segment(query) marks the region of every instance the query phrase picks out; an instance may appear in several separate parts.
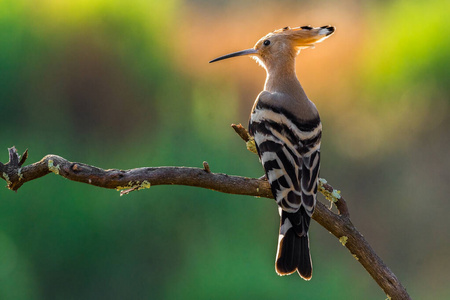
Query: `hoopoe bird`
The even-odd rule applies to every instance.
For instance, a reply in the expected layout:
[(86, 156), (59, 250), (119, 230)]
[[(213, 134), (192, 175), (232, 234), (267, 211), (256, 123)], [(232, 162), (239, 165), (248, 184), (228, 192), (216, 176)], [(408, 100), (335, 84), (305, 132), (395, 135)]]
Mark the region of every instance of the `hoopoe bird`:
[(288, 275), (297, 271), (303, 279), (310, 280), (312, 276), (312, 263), (310, 253), (308, 230), (316, 202), (320, 164), (320, 149), (322, 126), (316, 106), (309, 100), (296, 76), (295, 67), (295, 59), (301, 49), (314, 47), (314, 44), (322, 41), (334, 33), (335, 28), (329, 25), (315, 28), (308, 26), (292, 28), (286, 27), (268, 34), (260, 39), (253, 48), (228, 54), (214, 59), (210, 63), (238, 56), (248, 55), (256, 59), (266, 71), (267, 75), (263, 91), (258, 95), (251, 112), (249, 123), (249, 133), (254, 139), (259, 156), (274, 197), (279, 207), (279, 213), (281, 218), (275, 268), (278, 275)]

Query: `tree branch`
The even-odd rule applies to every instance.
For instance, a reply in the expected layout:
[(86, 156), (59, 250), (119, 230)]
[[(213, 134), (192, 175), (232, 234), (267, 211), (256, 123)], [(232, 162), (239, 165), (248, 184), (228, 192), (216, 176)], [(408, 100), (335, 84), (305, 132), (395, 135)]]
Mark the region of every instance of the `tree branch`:
[[(0, 163), (0, 177), (6, 181), (9, 189), (16, 191), (26, 182), (39, 178), (53, 172), (70, 180), (81, 182), (104, 188), (122, 190), (121, 195), (134, 191), (157, 185), (182, 185), (199, 187), (227, 193), (263, 197), (273, 199), (268, 180), (242, 177), (216, 173), (212, 173), (207, 162), (203, 162), (203, 168), (178, 167), (151, 167), (126, 170), (111, 169), (107, 170), (81, 163), (71, 162), (57, 155), (48, 155), (36, 163), (22, 167), (28, 155), (28, 150), (21, 157), (13, 146), (9, 150), (9, 162), (5, 164)], [(363, 266), (388, 296), (392, 299), (410, 299), (408, 294), (395, 275), (383, 262), (351, 222), (347, 206), (344, 198), (340, 196), (340, 192), (335, 189), (321, 178), (319, 190), (326, 198), (336, 204), (339, 213), (335, 213), (319, 201), (312, 218), (339, 239), (339, 240)], [(241, 125), (233, 125), (235, 130), (247, 144), (247, 148), (252, 151), (252, 139)]]

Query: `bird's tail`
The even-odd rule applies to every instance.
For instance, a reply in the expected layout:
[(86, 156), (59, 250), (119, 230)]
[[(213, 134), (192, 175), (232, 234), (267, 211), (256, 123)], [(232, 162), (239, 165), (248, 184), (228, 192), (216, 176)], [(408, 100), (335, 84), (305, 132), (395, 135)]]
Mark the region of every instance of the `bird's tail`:
[(275, 267), (276, 271), (279, 275), (288, 275), (297, 271), (302, 278), (306, 280), (310, 280), (312, 276), (312, 264), (309, 246), (309, 238), (308, 234), (299, 235), (287, 217), (283, 215), (288, 213), (282, 212), (277, 254)]

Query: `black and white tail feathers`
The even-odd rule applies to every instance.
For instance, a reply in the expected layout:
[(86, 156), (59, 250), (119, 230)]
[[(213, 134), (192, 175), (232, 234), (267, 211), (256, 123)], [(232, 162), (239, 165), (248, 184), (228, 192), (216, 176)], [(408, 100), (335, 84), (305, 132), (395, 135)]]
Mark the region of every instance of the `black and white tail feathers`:
[[(298, 271), (299, 275), (306, 280), (310, 280), (312, 276), (312, 263), (310, 255), (309, 242), (309, 237), (307, 231), (305, 232), (302, 227), (302, 223), (304, 222), (309, 224), (310, 219), (306, 216), (302, 216), (302, 213), (306, 214), (301, 207), (302, 212), (288, 213), (280, 209), (281, 216), (280, 229), (275, 267), (276, 271), (279, 275), (288, 275)], [(293, 221), (290, 220), (296, 220), (301, 224), (292, 225)]]
[[(276, 270), (279, 275), (286, 275), (297, 271), (302, 278), (309, 280), (312, 275), (312, 265), (310, 255), (308, 231), (311, 217), (315, 207), (320, 163), (320, 154), (321, 124), (318, 116), (308, 121), (299, 119), (285, 109), (275, 106), (264, 101), (260, 95), (251, 115), (249, 127), (250, 134), (254, 137), (260, 158), (263, 165), (275, 199), (279, 207), (281, 220), (280, 225), (280, 231), (276, 261)], [(266, 92), (265, 97), (271, 97)]]

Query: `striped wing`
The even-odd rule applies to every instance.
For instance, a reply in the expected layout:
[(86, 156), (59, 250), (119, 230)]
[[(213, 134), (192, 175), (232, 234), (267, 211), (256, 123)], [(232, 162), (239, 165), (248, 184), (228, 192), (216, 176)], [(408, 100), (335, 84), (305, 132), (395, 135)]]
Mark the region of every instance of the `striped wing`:
[(255, 106), (250, 119), (249, 130), (255, 141), (261, 161), (263, 165), (275, 199), (282, 210), (288, 213), (298, 212), (302, 206), (302, 220), (290, 220), (298, 225), (302, 224), (299, 234), (307, 234), (310, 218), (314, 210), (316, 200), (317, 184), (320, 162), (320, 152), (321, 124), (319, 118), (309, 121), (300, 120), (282, 108), (267, 104), (259, 100)]

